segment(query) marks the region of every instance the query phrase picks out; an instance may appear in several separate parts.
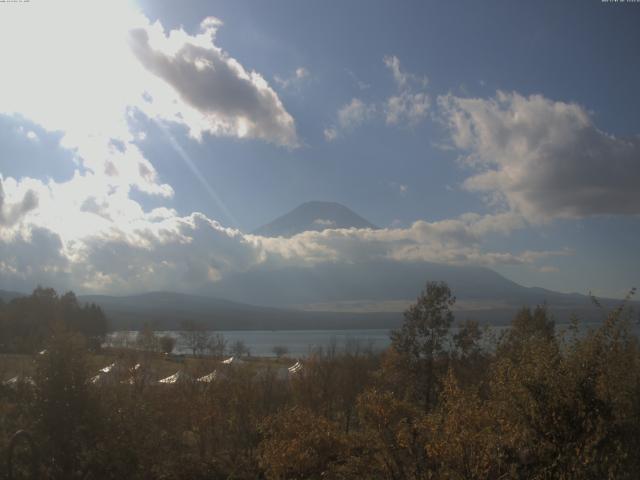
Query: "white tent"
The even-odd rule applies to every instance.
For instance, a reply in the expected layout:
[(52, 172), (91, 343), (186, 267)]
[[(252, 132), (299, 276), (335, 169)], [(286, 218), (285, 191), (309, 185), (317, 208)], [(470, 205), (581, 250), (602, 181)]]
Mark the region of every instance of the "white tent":
[(100, 368), (100, 372), (105, 373), (109, 373), (113, 370), (116, 365), (116, 363), (115, 362), (101, 369)]
[(216, 379), (217, 375), (217, 371), (214, 370), (214, 371), (197, 379), (197, 382), (207, 383), (211, 383), (212, 382)]
[(301, 362), (299, 361), (298, 360), (295, 364), (287, 368), (290, 374), (294, 374), (299, 372), (302, 370), (303, 366)]
[(191, 376), (183, 371), (179, 371), (174, 374), (158, 381), (158, 383), (167, 384), (172, 384), (181, 383), (192, 380)]
[(114, 362), (100, 369), (96, 375), (89, 379), (89, 382), (93, 384), (99, 384), (114, 383), (116, 380), (116, 374), (119, 370), (122, 371), (122, 365)]
[(12, 388), (17, 388), (18, 384), (22, 383), (27, 384), (31, 386), (35, 386), (34, 380), (28, 376), (18, 375), (3, 382), (3, 385)]

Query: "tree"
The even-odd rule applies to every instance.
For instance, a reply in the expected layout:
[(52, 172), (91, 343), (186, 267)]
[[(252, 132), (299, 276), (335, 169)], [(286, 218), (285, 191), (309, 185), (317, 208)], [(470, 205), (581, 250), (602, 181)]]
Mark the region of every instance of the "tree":
[(514, 359), (522, 356), (522, 349), (533, 342), (551, 343), (555, 343), (555, 323), (548, 313), (546, 306), (542, 305), (535, 308), (532, 313), (530, 308), (526, 307), (521, 309), (512, 320), (511, 327), (500, 339), (498, 348), (501, 353), (508, 354)]
[(250, 354), (250, 350), (242, 340), (237, 340), (237, 341), (233, 343), (230, 350), (233, 355), (239, 357)]
[(165, 335), (161, 337), (160, 337), (159, 341), (160, 349), (163, 353), (170, 354), (174, 349), (176, 344), (176, 340), (175, 337), (169, 335)]
[(207, 345), (207, 350), (209, 354), (215, 357), (219, 357), (223, 356), (227, 346), (227, 342), (223, 335), (219, 333), (217, 333), (210, 336), (209, 341)]
[(289, 352), (288, 348), (285, 346), (277, 345), (273, 347), (272, 352), (277, 356), (275, 357), (280, 358), (288, 354)]
[(391, 333), (392, 348), (400, 354), (401, 363), (400, 368), (405, 368), (411, 375), (415, 382), (415, 393), (422, 401), (426, 410), (433, 404), (436, 388), (435, 363), (438, 358), (443, 357), (445, 342), (454, 318), (451, 309), (455, 303), (455, 298), (447, 284), (443, 282), (427, 282), (425, 289), (421, 292), (415, 304), (409, 307), (404, 314), (405, 319), (401, 328)]
[(208, 348), (211, 337), (211, 332), (207, 331), (204, 325), (199, 322), (191, 320), (186, 320), (181, 323), (182, 330), (178, 333), (185, 344), (192, 352), (193, 356), (204, 353), (203, 352)]
[(87, 453), (93, 446), (96, 423), (99, 419), (97, 398), (93, 396), (87, 381), (91, 371), (88, 366), (86, 344), (85, 338), (76, 333), (70, 333), (55, 329), (47, 345), (47, 354), (37, 355), (35, 381), (35, 399), (33, 405), (33, 416), (36, 420), (36, 428), (46, 441), (43, 447), (46, 458), (50, 459), (48, 478), (61, 479), (78, 478), (80, 473), (85, 467)]
[(269, 479), (300, 478), (308, 479), (337, 478), (330, 474), (332, 464), (341, 461), (341, 454), (347, 451), (347, 445), (337, 425), (312, 411), (300, 407), (286, 410), (267, 419), (262, 426), (262, 431), (264, 439), (260, 446), (259, 462)]
[(153, 352), (158, 350), (159, 344), (158, 338), (153, 329), (149, 323), (145, 323), (142, 328), (138, 333), (136, 338), (136, 342), (140, 348), (144, 350)]
[(6, 350), (18, 352), (38, 351), (42, 349), (44, 344), (56, 326), (61, 326), (66, 330), (81, 333), (85, 338), (92, 350), (98, 350), (108, 331), (107, 319), (99, 306), (92, 304), (81, 306), (73, 292), (68, 292), (59, 297), (54, 289), (37, 287), (31, 295), (14, 299), (2, 308), (4, 319), (2, 328), (3, 332), (3, 343)]

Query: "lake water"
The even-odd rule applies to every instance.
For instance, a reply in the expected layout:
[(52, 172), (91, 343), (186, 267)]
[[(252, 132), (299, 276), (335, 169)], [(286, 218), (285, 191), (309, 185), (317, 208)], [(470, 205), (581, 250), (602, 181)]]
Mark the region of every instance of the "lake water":
[[(326, 349), (334, 348), (339, 352), (348, 349), (352, 350), (356, 348), (377, 351), (385, 350), (390, 344), (389, 329), (362, 329), (360, 330), (268, 330), (246, 331), (231, 331), (211, 332), (223, 335), (228, 347), (238, 340), (243, 342), (253, 356), (269, 357), (274, 356), (273, 348), (278, 345), (286, 348), (290, 357), (306, 357), (316, 349), (321, 348)], [(107, 344), (115, 345), (118, 338), (121, 345), (123, 341), (129, 346), (135, 346), (137, 331), (120, 331), (111, 333), (107, 339)], [(159, 331), (155, 334), (159, 336), (168, 335), (174, 337), (177, 341), (174, 353), (181, 353), (190, 354), (191, 350), (182, 341), (179, 332), (173, 331)], [(508, 326), (490, 326), (489, 335), (485, 339), (486, 345), (491, 345), (491, 337), (496, 338)], [(584, 323), (579, 326), (582, 333), (591, 328), (597, 328), (601, 324), (593, 323)], [(559, 324), (555, 326), (557, 332), (561, 332), (569, 326), (565, 324)], [(636, 335), (640, 335), (640, 327), (636, 323), (631, 329)], [(456, 332), (454, 326), (452, 333)]]
[[(276, 345), (287, 348), (289, 357), (303, 357), (309, 355), (314, 349), (321, 348), (325, 349), (334, 347), (339, 351), (348, 348), (370, 348), (375, 351), (382, 351), (390, 344), (389, 329), (364, 329), (362, 330), (276, 330), (254, 331), (229, 331), (215, 332), (223, 335), (229, 347), (238, 340), (243, 341), (250, 351), (251, 355), (264, 357), (275, 356), (273, 349)], [(169, 335), (177, 339), (177, 343), (174, 353), (192, 353), (184, 344), (178, 332), (172, 331), (156, 332), (157, 336)], [(137, 332), (133, 331), (123, 331), (110, 334), (107, 340), (107, 344), (113, 343), (116, 336), (125, 339), (131, 346), (135, 343)]]

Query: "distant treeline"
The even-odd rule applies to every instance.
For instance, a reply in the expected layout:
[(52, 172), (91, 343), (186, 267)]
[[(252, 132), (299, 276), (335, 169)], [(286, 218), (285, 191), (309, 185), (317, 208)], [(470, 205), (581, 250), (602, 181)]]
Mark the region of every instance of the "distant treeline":
[[(73, 479), (350, 479), (410, 480), (427, 479), (640, 479), (640, 345), (629, 329), (632, 319), (624, 303), (606, 314), (600, 327), (580, 334), (576, 324), (561, 335), (544, 307), (522, 309), (513, 319), (512, 328), (491, 340), (475, 321), (463, 322), (452, 336), (454, 297), (445, 283), (429, 283), (414, 305), (406, 311), (403, 326), (392, 333), (392, 346), (380, 356), (357, 346), (343, 351), (321, 350), (303, 361), (302, 369), (283, 377), (273, 368), (246, 363), (232, 364), (207, 384), (192, 380), (215, 366), (202, 363), (189, 372), (186, 364), (183, 380), (170, 385), (152, 381), (142, 372), (158, 354), (124, 349), (112, 357), (120, 368), (111, 381), (94, 383), (86, 380), (96, 373), (81, 336), (56, 332), (48, 341), (47, 354), (36, 356), (35, 377), (0, 389), (0, 452), (4, 452), (9, 435), (21, 427), (31, 433), (39, 452), (38, 478)], [(17, 467), (25, 474), (29, 462), (24, 459)]]
[(31, 295), (15, 298), (6, 303), (0, 300), (0, 352), (32, 353), (42, 349), (54, 330), (58, 329), (81, 334), (87, 339), (90, 346), (97, 349), (104, 339), (108, 329), (107, 319), (100, 307), (94, 304), (81, 305), (72, 291), (59, 296), (54, 289), (37, 287)]

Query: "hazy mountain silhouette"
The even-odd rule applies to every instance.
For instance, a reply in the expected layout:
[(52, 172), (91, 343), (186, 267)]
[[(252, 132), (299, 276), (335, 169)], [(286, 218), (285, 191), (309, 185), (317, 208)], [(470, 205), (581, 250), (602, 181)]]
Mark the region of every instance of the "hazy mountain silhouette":
[(367, 228), (376, 229), (377, 227), (345, 206), (334, 202), (311, 201), (302, 204), (291, 211), (262, 226), (254, 231), (253, 234), (269, 237), (289, 237), (307, 231), (320, 231), (331, 228), (357, 228), (362, 229)]
[(12, 291), (0, 290), (0, 300), (7, 303), (13, 299), (19, 297), (24, 296), (25, 294), (18, 292)]
[(109, 319), (111, 329), (116, 330), (125, 329), (136, 330), (146, 323), (159, 330), (179, 329), (185, 320), (197, 321), (212, 329), (221, 330), (303, 329), (315, 329), (319, 328), (332, 329), (390, 328), (399, 325), (401, 318), (399, 313), (380, 313), (370, 314), (323, 312), (309, 312), (258, 306), (223, 300), (218, 298), (169, 292), (152, 292), (143, 294), (126, 296), (82, 295), (78, 297), (80, 301), (99, 304)]
[(321, 264), (311, 267), (289, 267), (274, 269), (256, 269), (228, 275), (214, 285), (212, 293), (221, 298), (267, 306), (290, 307), (311, 304), (361, 300), (382, 301), (415, 299), (427, 281), (446, 281), (459, 300), (467, 302), (482, 301), (486, 304), (498, 304), (517, 307), (542, 303), (563, 307), (590, 304), (590, 300), (586, 295), (561, 293), (539, 288), (529, 288), (520, 285), (487, 268), (467, 266), (455, 266), (425, 262), (400, 262), (388, 260), (352, 264), (340, 263)]
[[(110, 320), (112, 329), (139, 329), (146, 321), (158, 329), (179, 329), (183, 320), (194, 320), (218, 330), (397, 328), (402, 320), (402, 306), (395, 311), (333, 311), (332, 304), (356, 299), (385, 301), (402, 300), (411, 303), (428, 280), (446, 280), (457, 297), (456, 318), (462, 320), (469, 318), (495, 325), (507, 324), (521, 307), (546, 303), (553, 317), (558, 323), (568, 322), (574, 314), (581, 320), (590, 322), (603, 319), (604, 312), (593, 306), (588, 296), (555, 292), (539, 288), (527, 288), (510, 281), (489, 269), (477, 267), (452, 267), (434, 264), (413, 264), (401, 266), (390, 262), (376, 265), (325, 266), (306, 270), (291, 268), (268, 272), (256, 272), (252, 275), (239, 275), (224, 285), (224, 292), (232, 298), (251, 302), (222, 300), (222, 298), (166, 292), (153, 292), (139, 295), (123, 296), (87, 295), (78, 297), (82, 302), (94, 302), (102, 307)], [(601, 299), (601, 303), (608, 308), (618, 304), (619, 300)], [(300, 310), (313, 303), (320, 304), (318, 311)], [(374, 275), (381, 267), (387, 272), (386, 276)], [(217, 288), (216, 295), (220, 295), (223, 288)]]

